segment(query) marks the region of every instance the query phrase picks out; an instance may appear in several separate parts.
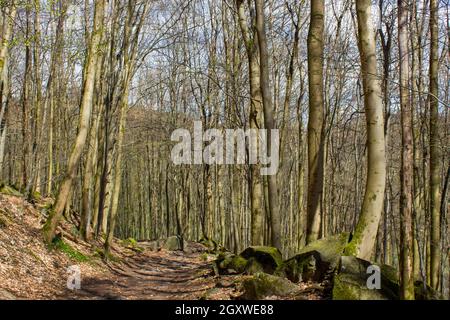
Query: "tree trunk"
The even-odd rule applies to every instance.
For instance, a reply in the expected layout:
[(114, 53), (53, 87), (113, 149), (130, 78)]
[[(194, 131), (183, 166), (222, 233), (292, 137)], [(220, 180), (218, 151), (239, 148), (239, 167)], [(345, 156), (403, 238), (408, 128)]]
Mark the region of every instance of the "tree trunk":
[[(271, 149), (273, 131), (276, 127), (274, 119), (272, 103), (272, 97), (269, 72), (269, 57), (267, 45), (265, 25), (264, 4), (264, 0), (255, 0), (256, 14), (256, 26), (260, 55), (260, 69), (261, 87), (263, 102), (264, 117), (265, 127), (267, 131), (268, 147), (268, 151), (273, 150)], [(276, 174), (268, 175), (269, 204), (271, 223), (272, 246), (279, 248), (281, 251), (281, 219), (279, 209), (278, 192)], [(279, 150), (278, 146), (274, 149)]]
[(401, 227), (400, 266), (400, 298), (407, 300), (414, 300), (413, 248), (413, 231), (412, 227), (413, 205), (413, 183), (414, 179), (413, 170), (412, 118), (412, 109), (409, 89), (410, 85), (409, 70), (409, 62), (408, 45), (409, 41), (407, 24), (408, 20), (408, 7), (405, 0), (398, 0), (398, 35), (400, 78), (400, 93), (401, 115), (402, 145), (401, 170), (400, 174), (401, 182), (401, 197), (400, 201)]
[(320, 235), (321, 219), (321, 201), (323, 190), (324, 167), (323, 163), (324, 155), (323, 127), (324, 115), (323, 88), (323, 48), (324, 12), (324, 0), (311, 0), (310, 26), (308, 36), (308, 68), (309, 90), (309, 110), (308, 133), (308, 185), (307, 208), (307, 235), (306, 242), (309, 243), (318, 239)]
[(430, 262), (431, 287), (437, 290), (439, 282), (440, 248), (440, 189), (441, 179), (439, 139), (439, 134), (438, 89), (438, 72), (439, 68), (438, 53), (438, 0), (430, 0), (430, 32), (431, 36), (430, 47), (429, 92), (430, 120), (430, 212), (431, 217)]
[(89, 127), (94, 89), (96, 64), (100, 55), (99, 44), (103, 28), (103, 21), (105, 5), (105, 0), (95, 1), (95, 11), (92, 37), (88, 52), (86, 72), (80, 109), (79, 129), (73, 149), (70, 156), (65, 177), (60, 187), (55, 206), (49, 216), (43, 229), (44, 234), (44, 238), (47, 243), (51, 243), (55, 235), (57, 227), (62, 216), (68, 197), (72, 190), (72, 185), (85, 144)]
[(366, 187), (360, 216), (356, 228), (351, 241), (345, 250), (346, 254), (354, 255), (366, 260), (370, 260), (376, 239), (376, 235), (383, 207), (383, 199), (385, 187), (385, 179), (386, 175), (384, 125), (383, 107), (381, 97), (381, 88), (377, 68), (375, 35), (373, 30), (373, 26), (371, 14), (371, 0), (357, 0), (356, 6), (358, 25), (358, 43), (360, 54), (362, 79), (363, 83), (365, 112), (366, 116), (367, 134), (368, 162)]

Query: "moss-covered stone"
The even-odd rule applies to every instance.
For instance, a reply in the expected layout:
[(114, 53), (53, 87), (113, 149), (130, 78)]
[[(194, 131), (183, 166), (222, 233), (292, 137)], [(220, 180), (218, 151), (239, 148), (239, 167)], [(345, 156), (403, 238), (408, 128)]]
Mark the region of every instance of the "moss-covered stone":
[(398, 283), (392, 280), (392, 270), (384, 266), (385, 271), (389, 269), (388, 276), (384, 275), (381, 266), (380, 269), (380, 289), (369, 289), (366, 282), (371, 274), (367, 272), (367, 268), (373, 263), (351, 256), (341, 256), (339, 269), (333, 280), (333, 287), (332, 296), (334, 300), (394, 300), (398, 299)]
[(414, 286), (415, 284), (415, 299), (418, 300), (441, 300), (442, 298), (438, 292), (437, 292), (429, 286), (424, 284), (422, 281), (415, 281)]
[(341, 255), (347, 243), (349, 236), (348, 232), (322, 239), (312, 242), (300, 250), (298, 254), (284, 262), (282, 266), (278, 268), (275, 274), (285, 276), (290, 280), (294, 282), (305, 281), (311, 280), (321, 282), (327, 277), (331, 277), (338, 264)]
[(215, 262), (216, 269), (218, 274), (235, 274), (244, 272), (247, 264), (247, 260), (242, 257), (238, 255), (235, 255), (230, 252), (223, 252), (219, 253)]
[(262, 266), (264, 272), (269, 274), (273, 274), (276, 270), (282, 266), (283, 262), (281, 253), (278, 249), (273, 247), (259, 246), (252, 246), (245, 249), (240, 255), (243, 259), (249, 260), (252, 258)]
[(170, 236), (172, 237), (167, 238), (163, 246), (164, 249), (171, 251), (176, 251), (178, 250), (182, 251), (183, 249), (183, 239), (179, 236)]
[(242, 298), (251, 300), (260, 299), (264, 298), (264, 297), (273, 295), (280, 296), (287, 296), (293, 294), (298, 290), (297, 286), (288, 280), (284, 278), (264, 273), (257, 273), (252, 277), (243, 281), (242, 286), (244, 292)]

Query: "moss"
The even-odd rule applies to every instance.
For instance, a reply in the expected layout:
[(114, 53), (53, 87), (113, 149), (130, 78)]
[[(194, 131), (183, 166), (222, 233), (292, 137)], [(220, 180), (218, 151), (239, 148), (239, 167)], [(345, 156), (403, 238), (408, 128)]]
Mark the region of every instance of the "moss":
[(315, 251), (319, 252), (321, 256), (324, 261), (337, 261), (342, 254), (347, 245), (349, 237), (349, 233), (342, 233), (337, 235), (329, 237), (312, 242), (299, 251), (299, 254)]
[(138, 246), (138, 241), (133, 238), (130, 237), (130, 238), (125, 239), (120, 242), (122, 246), (126, 248), (131, 249), (138, 252), (143, 252), (144, 250), (142, 247)]
[(281, 252), (276, 248), (272, 247), (260, 246), (252, 246), (245, 249), (240, 255), (242, 257), (247, 260), (253, 258), (263, 266), (265, 272), (271, 274), (275, 272), (283, 263)]
[(358, 300), (359, 296), (356, 289), (352, 286), (346, 284), (342, 282), (339, 275), (335, 275), (334, 280), (332, 295), (333, 300)]
[(51, 248), (59, 250), (63, 252), (72, 259), (77, 261), (80, 262), (86, 262), (90, 259), (89, 258), (77, 250), (75, 249), (67, 243), (60, 237), (55, 237), (53, 241), (52, 240)]
[(23, 195), (22, 193), (13, 187), (12, 186), (2, 185), (4, 186), (0, 186), (0, 193), (4, 194), (18, 197), (22, 197)]

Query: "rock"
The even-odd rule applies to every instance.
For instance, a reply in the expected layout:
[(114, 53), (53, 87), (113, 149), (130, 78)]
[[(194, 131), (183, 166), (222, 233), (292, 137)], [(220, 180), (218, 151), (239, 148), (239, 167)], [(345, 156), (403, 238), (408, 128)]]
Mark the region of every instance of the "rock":
[(210, 239), (209, 238), (205, 236), (206, 237), (202, 237), (198, 242), (206, 247), (207, 251), (210, 252), (215, 252), (217, 251), (219, 246), (218, 245), (214, 240)]
[(242, 283), (244, 292), (241, 298), (250, 300), (261, 299), (265, 297), (274, 295), (279, 296), (287, 296), (293, 294), (298, 291), (298, 287), (294, 284), (288, 280), (284, 278), (264, 273), (256, 273), (254, 276), (248, 279), (244, 280), (243, 285)]
[(239, 255), (235, 255), (230, 252), (220, 252), (215, 262), (215, 264), (217, 267), (218, 274), (235, 274), (244, 272), (247, 264), (247, 260), (240, 256)]
[(415, 281), (414, 286), (415, 284), (415, 300), (439, 300), (443, 299), (438, 292), (437, 292), (429, 286), (427, 285), (424, 286), (424, 283), (421, 281)]
[(8, 291), (8, 290), (0, 288), (0, 300), (17, 300), (17, 297)]
[(327, 277), (332, 275), (338, 264), (343, 251), (348, 241), (349, 235), (348, 233), (343, 233), (338, 235), (318, 240), (311, 243), (306, 246), (295, 256), (285, 261), (281, 267), (277, 270), (276, 274), (285, 276), (290, 280), (294, 282), (313, 280), (314, 281), (321, 282)]
[(183, 239), (179, 236), (172, 236), (168, 238), (167, 238), (163, 246), (164, 249), (171, 251), (183, 250)]
[(283, 264), (282, 256), (280, 251), (276, 248), (272, 247), (260, 246), (252, 246), (245, 249), (240, 255), (243, 259), (249, 260), (253, 258), (252, 264), (259, 263), (265, 273), (272, 274)]
[(253, 257), (251, 257), (248, 261), (245, 267), (245, 273), (250, 275), (262, 272), (265, 272), (264, 267), (264, 266)]
[[(342, 256), (340, 260), (340, 266), (338, 271), (333, 280), (333, 289), (332, 294), (333, 300), (394, 300), (398, 299), (398, 282), (392, 280), (393, 272), (387, 272), (383, 274), (383, 268), (380, 267), (380, 289), (369, 289), (367, 285), (367, 279), (374, 273), (367, 273), (367, 269), (372, 263), (353, 256)], [(388, 266), (383, 266), (386, 271)]]

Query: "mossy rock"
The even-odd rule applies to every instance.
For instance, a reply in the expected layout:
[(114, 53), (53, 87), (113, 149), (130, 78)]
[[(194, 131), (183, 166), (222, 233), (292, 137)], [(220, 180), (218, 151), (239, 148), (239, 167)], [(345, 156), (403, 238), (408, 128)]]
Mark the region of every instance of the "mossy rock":
[(421, 281), (415, 281), (414, 285), (415, 287), (415, 299), (418, 300), (441, 300), (443, 299), (441, 295), (436, 291), (434, 289), (427, 285), (424, 286), (424, 283)]
[(249, 260), (252, 258), (262, 266), (264, 272), (269, 274), (273, 274), (276, 270), (282, 266), (283, 262), (281, 252), (277, 248), (264, 246), (252, 246), (245, 249), (240, 255), (243, 259)]
[(286, 277), (293, 282), (306, 281), (310, 280), (320, 282), (329, 277), (331, 277), (338, 265), (340, 258), (349, 238), (349, 233), (343, 233), (341, 234), (322, 239), (312, 242), (300, 250), (298, 254), (284, 262), (282, 266), (278, 268), (275, 274)]
[(0, 187), (0, 193), (4, 194), (18, 197), (22, 197), (23, 195), (22, 193), (13, 187), (5, 185), (4, 185)]
[(298, 287), (287, 279), (265, 273), (257, 273), (252, 277), (243, 281), (242, 286), (244, 292), (241, 298), (251, 300), (261, 299), (265, 297), (274, 295), (283, 297), (291, 295), (298, 291)]
[[(369, 289), (367, 285), (367, 280), (373, 274), (367, 273), (367, 269), (372, 263), (353, 256), (341, 256), (339, 269), (333, 280), (333, 285), (332, 296), (333, 300), (398, 300), (398, 283), (393, 279), (392, 270), (385, 274), (383, 274), (383, 268), (380, 267), (380, 289)], [(388, 268), (384, 267), (385, 271)]]
[(260, 262), (253, 257), (251, 257), (248, 261), (245, 267), (245, 273), (251, 275), (263, 272), (265, 272), (264, 267)]
[(198, 242), (206, 247), (208, 252), (210, 252), (214, 253), (217, 251), (218, 251), (219, 246), (216, 241), (213, 240), (207, 237), (202, 237)]
[(302, 281), (313, 281), (320, 282), (329, 274), (334, 270), (330, 267), (330, 263), (322, 260), (319, 252), (314, 250), (306, 253), (299, 254), (288, 260), (284, 262), (282, 266), (274, 274), (287, 277), (291, 281), (296, 283)]
[(218, 274), (236, 274), (244, 272), (247, 265), (247, 260), (242, 257), (238, 255), (235, 255), (230, 252), (221, 252), (215, 261), (215, 265), (217, 269)]
[(182, 251), (183, 249), (183, 241), (182, 237), (178, 236), (172, 236), (168, 238), (167, 238), (163, 246), (164, 249), (171, 251)]

